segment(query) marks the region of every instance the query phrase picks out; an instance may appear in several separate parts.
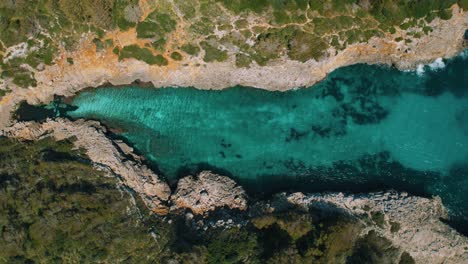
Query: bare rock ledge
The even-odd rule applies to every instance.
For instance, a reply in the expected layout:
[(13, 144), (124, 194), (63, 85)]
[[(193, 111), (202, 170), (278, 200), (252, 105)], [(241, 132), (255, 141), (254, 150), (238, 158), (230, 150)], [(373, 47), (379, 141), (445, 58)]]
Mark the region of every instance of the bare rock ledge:
[(204, 214), (210, 211), (214, 211), (218, 208), (225, 207), (232, 209), (247, 210), (247, 196), (243, 188), (230, 178), (205, 171), (200, 173), (197, 177), (189, 176), (183, 178), (179, 180), (177, 188), (171, 199), (175, 210), (183, 208), (189, 209), (196, 214)]

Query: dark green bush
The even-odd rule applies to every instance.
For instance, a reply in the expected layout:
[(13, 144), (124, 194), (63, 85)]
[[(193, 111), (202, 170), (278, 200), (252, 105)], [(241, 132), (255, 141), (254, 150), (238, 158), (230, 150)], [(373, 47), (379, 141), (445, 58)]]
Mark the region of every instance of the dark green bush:
[(150, 263), (155, 260), (161, 247), (150, 234), (152, 225), (147, 212), (143, 209), (139, 209), (132, 203), (133, 199), (129, 193), (117, 187), (117, 182), (114, 178), (106, 177), (103, 172), (96, 171), (83, 154), (73, 150), (70, 141), (57, 142), (47, 139), (36, 142), (24, 143), (0, 137), (0, 249), (0, 262), (12, 263), (13, 261), (50, 263), (111, 262)]

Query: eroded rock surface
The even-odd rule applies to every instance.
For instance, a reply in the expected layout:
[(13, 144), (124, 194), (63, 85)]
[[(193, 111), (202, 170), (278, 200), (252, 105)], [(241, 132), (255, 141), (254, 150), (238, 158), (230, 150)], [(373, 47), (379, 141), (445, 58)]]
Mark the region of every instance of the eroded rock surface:
[(197, 176), (188, 176), (179, 180), (176, 191), (171, 198), (174, 210), (181, 209), (189, 209), (196, 214), (205, 214), (218, 208), (226, 207), (232, 209), (247, 210), (247, 196), (243, 188), (230, 178), (212, 173), (208, 171), (204, 171)]

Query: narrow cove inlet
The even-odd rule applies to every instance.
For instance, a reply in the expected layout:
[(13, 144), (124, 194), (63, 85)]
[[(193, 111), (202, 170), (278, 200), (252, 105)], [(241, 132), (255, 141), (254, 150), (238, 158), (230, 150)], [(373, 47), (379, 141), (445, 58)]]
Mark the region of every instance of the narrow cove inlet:
[(234, 178), (251, 190), (260, 193), (282, 190), (363, 192), (373, 190), (394, 189), (424, 196), (439, 195), (454, 217), (465, 222), (468, 215), (468, 64), (466, 51), (455, 58), (419, 68), (417, 72), (404, 72), (388, 67), (359, 64), (336, 70), (323, 81), (313, 87), (282, 92), (275, 92), (243, 87), (235, 87), (222, 90), (200, 90), (192, 88), (173, 88), (155, 89), (132, 86), (120, 87), (107, 87), (85, 91), (72, 98), (65, 111), (62, 103), (47, 106), (61, 106), (60, 115), (75, 119), (95, 119), (112, 128), (118, 128), (118, 134), (131, 144), (163, 175), (171, 181), (188, 174), (208, 169)]
[(0, 0), (0, 263), (34, 263), (288, 264), (333, 263), (342, 264), (468, 264), (468, 0), (80, 0)]

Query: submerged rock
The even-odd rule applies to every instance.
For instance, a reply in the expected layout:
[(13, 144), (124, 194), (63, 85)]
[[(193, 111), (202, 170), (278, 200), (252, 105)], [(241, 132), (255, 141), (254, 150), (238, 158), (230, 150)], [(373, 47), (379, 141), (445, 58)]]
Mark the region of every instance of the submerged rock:
[(182, 208), (189, 209), (196, 214), (205, 214), (218, 208), (226, 207), (232, 209), (247, 210), (247, 196), (243, 188), (230, 178), (212, 173), (208, 171), (204, 171), (197, 176), (188, 176), (179, 180), (177, 188), (171, 199), (174, 206), (173, 209), (180, 209)]

